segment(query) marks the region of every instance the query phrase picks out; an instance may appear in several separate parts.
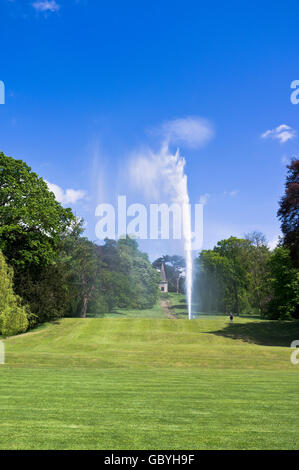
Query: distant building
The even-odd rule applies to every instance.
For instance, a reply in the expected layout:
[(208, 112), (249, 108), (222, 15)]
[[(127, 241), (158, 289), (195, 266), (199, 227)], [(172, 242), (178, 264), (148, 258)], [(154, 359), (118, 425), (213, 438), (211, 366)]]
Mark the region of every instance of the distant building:
[(159, 286), (160, 291), (163, 292), (168, 292), (168, 283), (165, 271), (164, 263), (162, 263), (160, 272), (161, 280)]

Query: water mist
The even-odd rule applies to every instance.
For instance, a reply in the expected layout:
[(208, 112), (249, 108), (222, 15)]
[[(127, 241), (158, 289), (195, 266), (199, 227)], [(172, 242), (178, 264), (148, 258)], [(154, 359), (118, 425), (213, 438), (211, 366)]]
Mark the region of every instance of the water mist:
[(192, 320), (192, 244), (191, 215), (189, 193), (188, 195), (187, 176), (184, 172), (185, 164), (185, 159), (181, 157), (178, 149), (174, 156), (168, 155), (167, 159), (170, 172), (169, 177), (172, 182), (173, 180), (174, 188), (176, 193), (175, 202), (181, 205), (182, 209), (184, 247), (186, 263), (186, 292), (188, 311), (188, 318)]
[(131, 169), (132, 174), (135, 184), (137, 183), (142, 191), (146, 192), (149, 198), (155, 197), (160, 200), (164, 197), (181, 206), (182, 210), (183, 233), (184, 247), (186, 263), (186, 293), (188, 309), (188, 318), (192, 319), (191, 303), (192, 305), (192, 242), (191, 219), (191, 210), (187, 184), (187, 176), (185, 173), (185, 159), (180, 156), (179, 150), (174, 154), (170, 153), (168, 142), (164, 142), (159, 152), (156, 153), (148, 149), (146, 154), (135, 156)]

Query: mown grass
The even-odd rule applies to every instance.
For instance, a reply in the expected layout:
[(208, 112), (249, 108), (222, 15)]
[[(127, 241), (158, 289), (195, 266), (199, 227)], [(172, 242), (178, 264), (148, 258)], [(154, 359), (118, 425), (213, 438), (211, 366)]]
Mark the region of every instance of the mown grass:
[(134, 310), (127, 308), (118, 308), (112, 312), (106, 313), (100, 313), (96, 314), (92, 313), (87, 315), (89, 319), (90, 318), (141, 318), (139, 317), (146, 318), (166, 318), (161, 307), (160, 300), (153, 308), (141, 310)]
[(290, 363), (290, 342), (299, 338), (299, 322), (276, 323), (240, 318), (230, 324), (226, 317), (207, 317), (192, 321), (161, 318), (123, 318), (64, 319), (30, 333), (6, 339), (6, 364), (0, 367), (0, 449), (299, 449), (298, 401), (299, 379), (299, 367)]
[(1, 371), (1, 449), (180, 449), (298, 449), (298, 374), (288, 373), (279, 374), (272, 371), (179, 370), (175, 368), (168, 370), (116, 370), (106, 369), (90, 370), (74, 368), (66, 369), (8, 369)]
[[(180, 319), (188, 318), (186, 299), (184, 294), (180, 294), (170, 292), (161, 295), (170, 302), (171, 308), (171, 313)], [(217, 318), (225, 316), (228, 317), (228, 314), (217, 312), (212, 313), (202, 312), (197, 304), (193, 302), (192, 307), (192, 313), (195, 318), (210, 318), (214, 317)], [(241, 318), (257, 319), (261, 318), (257, 315), (251, 314), (250, 315), (246, 314), (240, 314)]]

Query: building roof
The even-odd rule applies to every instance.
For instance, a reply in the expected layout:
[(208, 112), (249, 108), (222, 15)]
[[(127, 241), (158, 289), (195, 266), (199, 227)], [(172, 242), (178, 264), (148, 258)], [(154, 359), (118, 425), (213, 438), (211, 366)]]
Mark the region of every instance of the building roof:
[(164, 263), (162, 263), (161, 268), (160, 275), (161, 273), (161, 281), (163, 282), (167, 282), (167, 280), (165, 270)]

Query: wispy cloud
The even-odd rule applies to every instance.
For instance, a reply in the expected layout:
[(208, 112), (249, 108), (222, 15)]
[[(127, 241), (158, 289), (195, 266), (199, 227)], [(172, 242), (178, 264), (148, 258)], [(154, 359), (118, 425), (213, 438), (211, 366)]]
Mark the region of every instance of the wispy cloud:
[(59, 10), (60, 9), (60, 5), (55, 2), (57, 1), (53, 0), (39, 0), (33, 3), (32, 2), (33, 9), (34, 7), (36, 11), (45, 12), (55, 12)]
[(157, 134), (162, 136), (165, 142), (169, 144), (181, 144), (187, 147), (194, 148), (199, 148), (211, 140), (214, 135), (213, 125), (208, 120), (198, 117), (187, 117), (185, 118), (180, 118), (164, 122), (156, 131)]
[(53, 192), (58, 202), (65, 204), (75, 203), (82, 199), (84, 199), (86, 195), (86, 192), (82, 190), (66, 189), (65, 191), (59, 186), (50, 182), (46, 181), (46, 182), (48, 186), (49, 190)]
[(281, 159), (281, 164), (284, 165), (288, 165), (290, 162), (290, 158), (285, 155), (283, 155)]
[(203, 205), (206, 205), (208, 200), (210, 196), (210, 194), (208, 193), (206, 193), (200, 196), (200, 198), (199, 203)]
[(269, 138), (276, 139), (280, 141), (280, 143), (284, 143), (296, 137), (296, 131), (289, 126), (285, 124), (282, 124), (277, 127), (271, 130), (268, 130), (261, 135), (262, 138)]
[(224, 195), (227, 195), (232, 197), (236, 196), (239, 192), (240, 191), (236, 189), (234, 190), (228, 191), (224, 191)]

